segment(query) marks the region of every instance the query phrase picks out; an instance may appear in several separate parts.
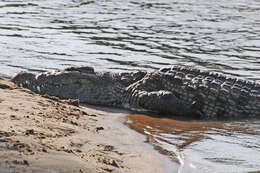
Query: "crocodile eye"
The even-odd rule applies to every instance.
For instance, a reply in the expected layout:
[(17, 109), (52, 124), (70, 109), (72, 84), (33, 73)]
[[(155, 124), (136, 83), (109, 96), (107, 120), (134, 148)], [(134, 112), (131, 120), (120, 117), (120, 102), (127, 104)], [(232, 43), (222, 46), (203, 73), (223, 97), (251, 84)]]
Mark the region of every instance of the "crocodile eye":
[(158, 71), (162, 72), (166, 72), (171, 70), (171, 68), (162, 68)]

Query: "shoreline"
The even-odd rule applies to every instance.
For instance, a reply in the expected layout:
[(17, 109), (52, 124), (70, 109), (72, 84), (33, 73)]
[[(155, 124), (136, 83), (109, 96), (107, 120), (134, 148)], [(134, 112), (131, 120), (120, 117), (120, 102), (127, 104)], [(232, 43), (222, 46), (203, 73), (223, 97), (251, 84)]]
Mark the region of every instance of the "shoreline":
[[(67, 101), (61, 100), (54, 100), (49, 98), (45, 98), (26, 89), (18, 87), (14, 84), (4, 79), (0, 79), (0, 118), (2, 126), (0, 132), (0, 172), (48, 172), (52, 173), (69, 172), (89, 173), (93, 172), (149, 172), (155, 172), (162, 173), (178, 171), (178, 165), (173, 164), (168, 158), (158, 153), (150, 144), (144, 143), (145, 137), (123, 124), (130, 112), (128, 111), (110, 108), (97, 107), (88, 105), (78, 106), (69, 105)], [(68, 101), (71, 103), (75, 104), (75, 102)]]

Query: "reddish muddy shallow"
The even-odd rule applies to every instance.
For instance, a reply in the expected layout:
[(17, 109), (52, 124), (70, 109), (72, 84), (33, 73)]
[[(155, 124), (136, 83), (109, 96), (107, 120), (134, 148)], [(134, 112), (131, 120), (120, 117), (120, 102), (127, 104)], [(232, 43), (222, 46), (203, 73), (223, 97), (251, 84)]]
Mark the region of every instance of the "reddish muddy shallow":
[(163, 154), (167, 155), (174, 162), (179, 164), (179, 168), (178, 172), (256, 172), (260, 172), (260, 125), (260, 121), (228, 122), (211, 122), (174, 120), (172, 119), (153, 117), (145, 115), (133, 114), (135, 115), (129, 115), (126, 124), (131, 128), (147, 136), (147, 141), (153, 144), (154, 148)]

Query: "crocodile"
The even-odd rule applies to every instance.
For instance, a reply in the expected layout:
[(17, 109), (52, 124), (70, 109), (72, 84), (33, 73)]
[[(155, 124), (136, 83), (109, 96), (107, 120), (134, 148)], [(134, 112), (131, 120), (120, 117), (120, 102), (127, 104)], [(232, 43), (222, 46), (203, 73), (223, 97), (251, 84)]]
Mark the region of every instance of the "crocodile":
[(215, 72), (197, 69), (192, 67), (184, 66), (173, 66), (169, 68), (162, 68), (157, 70), (151, 71), (119, 72), (97, 72), (91, 67), (85, 66), (83, 67), (71, 67), (61, 70), (36, 74), (28, 72), (21, 72), (15, 75), (11, 80), (18, 85), (29, 89), (40, 94), (45, 94), (58, 97), (64, 99), (78, 99), (82, 103), (98, 105), (118, 107), (135, 110), (144, 110), (176, 116), (194, 117), (206, 120), (260, 117), (260, 84), (256, 81), (245, 80)]

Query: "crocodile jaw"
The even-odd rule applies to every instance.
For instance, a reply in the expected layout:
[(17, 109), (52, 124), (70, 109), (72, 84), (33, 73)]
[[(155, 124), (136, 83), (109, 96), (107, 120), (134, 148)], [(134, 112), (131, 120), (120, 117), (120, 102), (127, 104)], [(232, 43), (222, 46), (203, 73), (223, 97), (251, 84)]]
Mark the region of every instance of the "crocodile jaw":
[(119, 83), (113, 80), (113, 79), (109, 74), (103, 73), (71, 71), (57, 71), (59, 72), (46, 73), (42, 73), (38, 75), (31, 73), (25, 72), (21, 72), (14, 76), (11, 81), (17, 84), (18, 86), (30, 89), (36, 93), (43, 94), (47, 94), (52, 96), (56, 96), (63, 99), (79, 99), (83, 103), (93, 104), (98, 105), (109, 105), (118, 107), (122, 107), (123, 96), (125, 91), (123, 86)]

